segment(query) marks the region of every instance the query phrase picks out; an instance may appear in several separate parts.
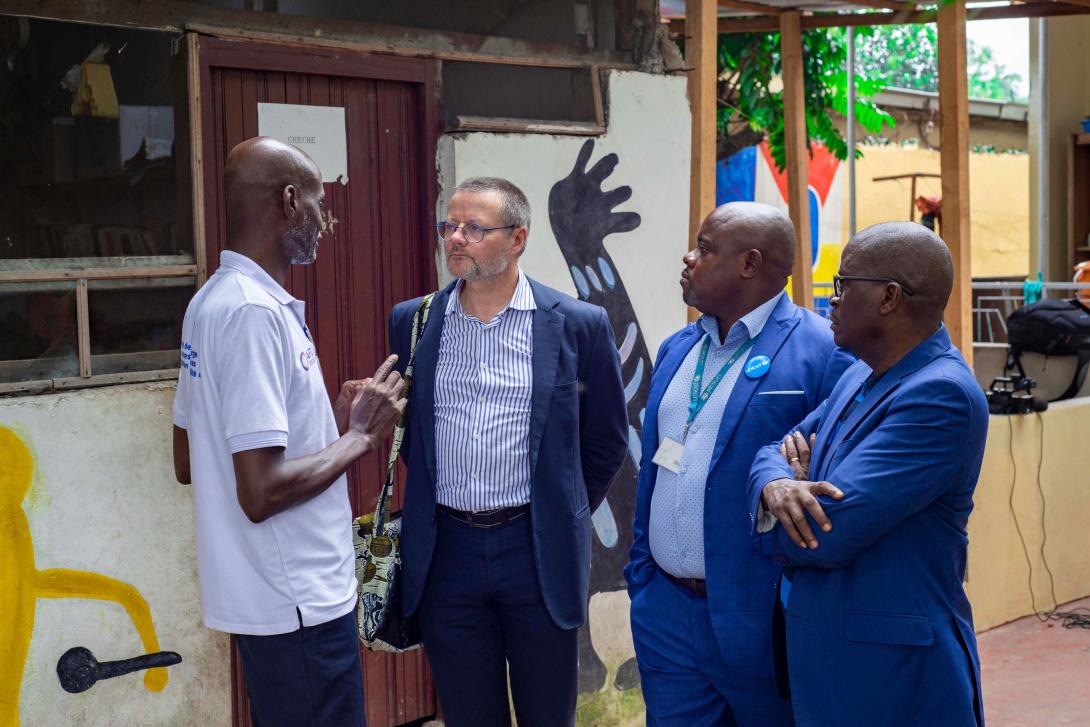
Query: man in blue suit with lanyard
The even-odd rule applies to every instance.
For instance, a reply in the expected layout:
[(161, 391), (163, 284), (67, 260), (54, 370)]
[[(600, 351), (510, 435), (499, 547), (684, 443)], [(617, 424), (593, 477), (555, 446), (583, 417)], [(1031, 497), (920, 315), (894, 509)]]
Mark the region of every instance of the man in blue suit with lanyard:
[(783, 566), (776, 630), (786, 635), (786, 650), (777, 661), (786, 663), (795, 718), (800, 727), (835, 725), (850, 727), (937, 725), (963, 727), (983, 725), (979, 669), (970, 605), (962, 586), (966, 567), (966, 526), (983, 455), (989, 414), (983, 393), (941, 322), (952, 287), (953, 269), (947, 246), (932, 231), (913, 223), (885, 223), (862, 230), (844, 249), (839, 275), (834, 278), (833, 328), (837, 343), (859, 357), (824, 403), (806, 418), (789, 437), (763, 448), (754, 462), (749, 483), (750, 508), (756, 528)]
[(792, 724), (790, 705), (778, 694), (771, 655), (770, 620), (780, 569), (749, 528), (745, 484), (756, 451), (825, 398), (852, 359), (834, 347), (828, 322), (792, 303), (783, 291), (794, 261), (795, 232), (787, 216), (772, 206), (754, 203), (731, 203), (717, 208), (700, 226), (696, 248), (685, 255), (681, 283), (685, 301), (705, 315), (666, 340), (657, 356), (645, 414), (631, 562), (627, 565), (633, 635), (650, 725), (775, 727)]

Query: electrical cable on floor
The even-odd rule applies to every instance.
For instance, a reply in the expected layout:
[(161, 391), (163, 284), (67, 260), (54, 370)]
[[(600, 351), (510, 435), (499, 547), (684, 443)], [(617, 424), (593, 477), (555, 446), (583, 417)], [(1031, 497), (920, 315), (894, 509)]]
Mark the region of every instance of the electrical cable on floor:
[(1065, 628), (1079, 628), (1090, 629), (1090, 608), (1081, 607), (1066, 611), (1060, 611), (1055, 589), (1054, 576), (1045, 556), (1045, 548), (1047, 540), (1045, 525), (1046, 502), (1041, 481), (1041, 474), (1044, 457), (1044, 423), (1040, 412), (1035, 412), (1038, 420), (1039, 432), (1039, 458), (1036, 470), (1036, 484), (1041, 503), (1041, 523), (1042, 537), (1040, 551), (1041, 560), (1048, 575), (1053, 606), (1049, 611), (1040, 611), (1037, 606), (1033, 586), (1033, 568), (1027, 545), (1014, 506), (1014, 494), (1017, 477), (1017, 469), (1013, 449), (1013, 420), (1008, 414), (1008, 448), (1012, 471), (1012, 477), (1008, 500), (1009, 507), (1025, 558), (1028, 570), (1028, 588), (1035, 617), (1042, 623), (1057, 621)]

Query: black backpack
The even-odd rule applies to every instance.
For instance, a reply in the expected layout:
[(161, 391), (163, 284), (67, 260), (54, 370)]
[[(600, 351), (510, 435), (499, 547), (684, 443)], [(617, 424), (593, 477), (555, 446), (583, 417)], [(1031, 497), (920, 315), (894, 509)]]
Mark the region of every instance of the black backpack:
[(1074, 397), (1085, 380), (1090, 359), (1090, 309), (1077, 299), (1046, 299), (1022, 307), (1009, 314), (1007, 321), (1007, 331), (1010, 348), (1006, 369), (1016, 368), (1024, 376), (1020, 357), (1023, 350), (1048, 355), (1077, 355), (1078, 361), (1075, 375), (1070, 385), (1056, 400), (1062, 400)]

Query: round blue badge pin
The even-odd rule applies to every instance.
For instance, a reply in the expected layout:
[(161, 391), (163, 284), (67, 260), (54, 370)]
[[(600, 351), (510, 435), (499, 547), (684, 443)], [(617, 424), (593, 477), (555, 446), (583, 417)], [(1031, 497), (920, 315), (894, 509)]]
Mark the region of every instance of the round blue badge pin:
[(760, 355), (752, 358), (747, 362), (744, 368), (744, 373), (748, 378), (755, 379), (762, 377), (768, 372), (772, 361), (766, 356)]

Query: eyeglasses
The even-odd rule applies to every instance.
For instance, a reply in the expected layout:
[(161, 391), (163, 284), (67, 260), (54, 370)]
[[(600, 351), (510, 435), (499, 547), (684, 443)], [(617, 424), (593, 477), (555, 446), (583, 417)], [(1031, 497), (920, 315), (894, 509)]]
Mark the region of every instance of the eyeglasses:
[(470, 223), (462, 225), (457, 225), (451, 222), (440, 222), (434, 225), (441, 240), (448, 240), (459, 229), (463, 229), (463, 235), (467, 242), (472, 243), (478, 243), (482, 241), (486, 233), (496, 230), (510, 229), (518, 227), (520, 225), (512, 225), (492, 227), (483, 227), (475, 223)]
[(906, 285), (895, 279), (887, 277), (854, 276), (834, 275), (833, 278), (834, 296), (841, 297), (843, 293), (843, 281), (853, 281), (851, 280), (893, 283), (897, 285), (901, 288), (905, 295), (913, 296), (914, 292)]

